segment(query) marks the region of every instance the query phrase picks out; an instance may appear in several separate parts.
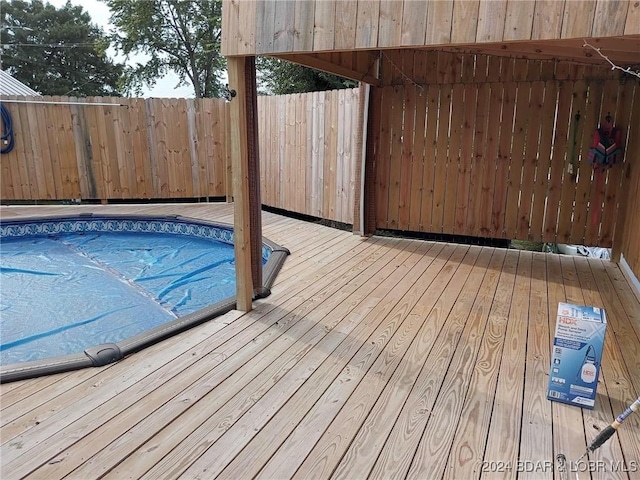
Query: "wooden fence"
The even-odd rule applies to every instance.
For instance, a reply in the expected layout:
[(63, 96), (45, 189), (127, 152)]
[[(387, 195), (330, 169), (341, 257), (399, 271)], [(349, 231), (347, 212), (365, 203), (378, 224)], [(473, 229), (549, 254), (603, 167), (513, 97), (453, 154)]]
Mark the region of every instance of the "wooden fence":
[[(96, 97), (81, 99), (66, 97), (40, 97), (27, 100), (46, 103), (6, 103), (12, 115), (16, 144), (12, 153), (2, 155), (2, 200), (63, 200), (164, 199), (215, 197), (231, 195), (230, 170), (227, 148), (229, 119), (228, 104), (220, 99), (139, 99)], [(258, 98), (259, 117), (262, 199), (264, 205), (347, 223), (353, 222), (354, 186), (353, 173), (358, 89)], [(25, 101), (24, 97), (6, 97), (7, 100)]]
[(60, 103), (6, 103), (11, 113), (15, 135), (15, 147), (11, 153), (2, 155), (2, 200), (31, 200), (189, 198), (224, 196), (228, 191), (229, 165), (227, 153), (228, 104), (220, 99), (142, 99), (99, 97), (80, 99), (69, 97), (5, 97), (6, 100)]
[(353, 224), (354, 186), (354, 166), (355, 162), (358, 96), (358, 89), (331, 91), (268, 97), (260, 97), (258, 103), (259, 141), (261, 164), (262, 204), (323, 218)]
[[(437, 52), (421, 53), (421, 58), (395, 58), (394, 65), (421, 65), (415, 69), (432, 76), (422, 85), (408, 83), (396, 73), (395, 84), (374, 89), (374, 122), (376, 174), (376, 226), (380, 228), (550, 242), (611, 246), (620, 201), (622, 174), (627, 166), (619, 164), (602, 173), (596, 173), (586, 159), (595, 128), (609, 113), (627, 139), (632, 132), (638, 135), (640, 100), (636, 81), (616, 78), (597, 78), (597, 72), (588, 76), (583, 68), (560, 71), (541, 63), (482, 56), (444, 55), (449, 64), (444, 64)], [(433, 68), (422, 68), (432, 62)]]
[[(436, 52), (422, 52), (410, 61), (395, 59), (395, 64), (410, 65), (432, 77), (411, 85), (388, 64), (390, 84), (373, 89), (370, 162), (375, 180), (375, 216), (376, 228), (593, 245), (611, 246), (622, 198), (623, 173), (634, 156), (626, 155), (625, 163), (596, 176), (585, 158), (594, 127), (609, 112), (627, 137), (638, 130), (640, 105), (637, 82), (585, 77), (584, 72), (546, 71), (518, 61), (479, 57), (466, 65), (461, 55), (448, 69)], [(46, 97), (37, 100), (82, 103), (78, 105), (9, 104), (17, 140), (13, 152), (1, 156), (2, 200), (197, 198), (230, 195), (230, 171), (227, 153), (228, 104), (218, 99), (155, 99), (97, 98), (85, 99)], [(358, 89), (272, 97), (258, 98), (262, 201), (265, 205), (346, 223), (354, 222), (355, 172)], [(638, 208), (631, 197), (627, 219)], [(637, 232), (637, 225), (629, 220), (627, 232)], [(574, 118), (577, 111), (582, 115), (576, 127)], [(623, 253), (632, 251), (630, 239)], [(492, 62), (513, 62), (496, 67)]]

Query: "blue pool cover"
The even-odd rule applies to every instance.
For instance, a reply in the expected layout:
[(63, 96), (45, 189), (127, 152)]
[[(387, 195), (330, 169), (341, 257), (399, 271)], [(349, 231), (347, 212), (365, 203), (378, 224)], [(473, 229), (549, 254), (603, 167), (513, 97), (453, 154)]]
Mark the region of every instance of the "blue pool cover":
[[(0, 220), (0, 383), (111, 363), (169, 337), (227, 312), (235, 307), (235, 270), (232, 226), (179, 216), (97, 215), (84, 213), (79, 215)], [(267, 297), (279, 271), (289, 253), (287, 249), (263, 238), (262, 251), (262, 284), (254, 288), (254, 298)]]
[(0, 359), (3, 365), (78, 352), (98, 343), (117, 342), (176, 318), (196, 311), (235, 294), (234, 246), (208, 239), (167, 234), (137, 233), (88, 232), (83, 234), (74, 233), (43, 237), (31, 237), (3, 240), (0, 265), (1, 273), (0, 306), (2, 314), (2, 329)]

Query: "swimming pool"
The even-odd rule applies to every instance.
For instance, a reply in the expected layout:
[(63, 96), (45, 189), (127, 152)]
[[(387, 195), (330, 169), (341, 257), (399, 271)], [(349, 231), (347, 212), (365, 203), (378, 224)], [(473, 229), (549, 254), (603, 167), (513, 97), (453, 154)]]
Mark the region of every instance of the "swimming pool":
[[(0, 340), (0, 378), (2, 382), (89, 366), (103, 365), (234, 308), (235, 304), (235, 273), (232, 226), (181, 217), (149, 217), (82, 214), (78, 216), (35, 218), (0, 222), (0, 272), (0, 312), (2, 316), (2, 334)], [(264, 238), (262, 252), (265, 293), (269, 289), (289, 251)]]

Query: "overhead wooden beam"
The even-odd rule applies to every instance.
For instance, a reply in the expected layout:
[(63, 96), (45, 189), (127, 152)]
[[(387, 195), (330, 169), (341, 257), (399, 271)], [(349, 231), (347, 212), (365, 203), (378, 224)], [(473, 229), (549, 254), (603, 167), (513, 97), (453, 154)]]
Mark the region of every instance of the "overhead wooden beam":
[(600, 48), (602, 53), (618, 64), (625, 65), (633, 65), (638, 63), (638, 48), (640, 48), (640, 39), (637, 35), (628, 37), (571, 39), (536, 41), (462, 44), (451, 46), (442, 46), (440, 50), (467, 53), (486, 54), (537, 59), (551, 59), (568, 60), (583, 63), (598, 64), (604, 61), (594, 49), (584, 45), (585, 41), (596, 48)]
[[(313, 68), (350, 79), (364, 82), (368, 84), (376, 86), (380, 85), (380, 80), (369, 73), (369, 71), (359, 70), (319, 57), (323, 54), (286, 54), (284, 55), (272, 55), (275, 57), (305, 66)], [(370, 66), (375, 65), (375, 59), (372, 59)]]
[(227, 63), (230, 89), (234, 90), (237, 94), (231, 99), (230, 112), (230, 120), (232, 177), (234, 204), (234, 240), (236, 271), (236, 287), (237, 309), (243, 311), (250, 311), (252, 307), (253, 287), (251, 267), (251, 245), (249, 187), (249, 165), (247, 113), (246, 59), (242, 57), (227, 57)]

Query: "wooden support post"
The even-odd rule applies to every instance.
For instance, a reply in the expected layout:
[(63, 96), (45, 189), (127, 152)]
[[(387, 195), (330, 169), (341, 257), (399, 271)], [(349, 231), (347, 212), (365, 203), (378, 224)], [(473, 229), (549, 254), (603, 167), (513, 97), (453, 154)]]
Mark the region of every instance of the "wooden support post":
[(236, 285), (237, 309), (243, 311), (250, 311), (252, 307), (253, 287), (251, 267), (251, 237), (250, 214), (251, 208), (249, 190), (249, 173), (250, 167), (248, 143), (248, 136), (254, 134), (248, 132), (246, 69), (247, 63), (244, 57), (229, 57), (227, 60), (230, 89), (235, 90), (236, 94), (231, 100), (230, 111), (231, 157), (232, 167), (234, 207), (234, 238), (236, 269)]
[(361, 221), (363, 228), (363, 235), (371, 235), (375, 233), (376, 227), (376, 205), (375, 201), (376, 191), (376, 163), (377, 147), (376, 142), (378, 141), (380, 124), (380, 104), (381, 96), (378, 94), (381, 89), (377, 87), (369, 87), (366, 125), (367, 126), (366, 139), (364, 143), (363, 187), (362, 198), (363, 207), (361, 215)]
[(224, 113), (225, 129), (225, 154), (224, 165), (225, 187), (226, 202), (230, 204), (233, 200), (233, 180), (232, 173), (231, 150), (230, 140), (231, 134), (230, 105), (225, 103)]
[(270, 292), (263, 289), (262, 266), (262, 236), (261, 213), (260, 170), (258, 124), (258, 111), (255, 57), (245, 57), (245, 79), (247, 123), (248, 171), (250, 237), (251, 251), (251, 267), (254, 296), (259, 298)]
[(353, 234), (365, 235), (364, 221), (363, 214), (365, 210), (364, 194), (365, 188), (365, 162), (366, 150), (364, 146), (366, 143), (368, 123), (368, 107), (370, 86), (360, 81), (358, 96), (358, 103), (356, 141), (356, 148), (354, 156), (355, 167), (354, 170), (354, 184), (355, 182), (353, 221)]

